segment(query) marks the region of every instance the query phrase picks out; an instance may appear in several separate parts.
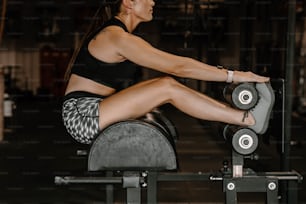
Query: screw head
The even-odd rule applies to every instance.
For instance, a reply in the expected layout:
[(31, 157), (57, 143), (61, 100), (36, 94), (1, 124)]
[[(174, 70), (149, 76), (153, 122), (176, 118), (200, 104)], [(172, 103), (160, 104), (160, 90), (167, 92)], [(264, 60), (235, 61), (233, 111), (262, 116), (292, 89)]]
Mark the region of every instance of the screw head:
[(275, 190), (277, 186), (275, 182), (270, 182), (268, 185), (268, 189), (272, 191), (273, 190)]
[(232, 183), (228, 183), (227, 185), (227, 189), (231, 191), (235, 189), (235, 184), (231, 182)]

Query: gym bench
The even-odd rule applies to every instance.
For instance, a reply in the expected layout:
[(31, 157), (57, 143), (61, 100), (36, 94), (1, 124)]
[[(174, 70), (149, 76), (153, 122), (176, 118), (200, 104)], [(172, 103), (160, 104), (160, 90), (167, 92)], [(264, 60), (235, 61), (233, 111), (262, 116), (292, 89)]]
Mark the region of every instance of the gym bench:
[[(154, 204), (158, 203), (157, 198), (157, 183), (168, 181), (195, 181), (222, 182), (225, 195), (225, 200), (226, 204), (237, 204), (237, 193), (242, 192), (262, 192), (266, 193), (266, 204), (272, 204), (279, 203), (279, 187), (282, 182), (288, 183), (288, 203), (293, 204), (298, 204), (298, 183), (302, 181), (302, 177), (299, 173), (294, 171), (286, 172), (254, 172), (252, 169), (244, 168), (244, 159), (251, 158), (258, 146), (258, 135), (250, 129), (228, 125), (224, 126), (223, 135), (225, 139), (232, 146), (232, 154), (231, 167), (225, 162), (222, 170), (215, 173), (182, 173), (178, 172), (178, 166), (175, 142), (178, 138), (178, 134), (172, 122), (168, 119), (159, 111), (153, 111), (142, 118), (135, 120), (131, 120), (119, 122), (112, 125), (103, 130), (90, 147), (88, 155), (88, 172), (106, 172), (104, 176), (86, 176), (82, 177), (78, 176), (55, 176), (55, 183), (59, 185), (78, 184), (106, 184), (106, 203), (113, 203), (113, 184), (121, 184), (126, 190), (126, 203), (136, 204), (141, 202), (141, 189), (146, 189), (147, 197), (146, 203)], [(235, 107), (245, 110), (252, 108), (257, 103), (258, 97), (254, 84), (248, 83), (232, 85), (224, 90), (224, 97)], [(87, 154), (85, 150), (78, 153)]]

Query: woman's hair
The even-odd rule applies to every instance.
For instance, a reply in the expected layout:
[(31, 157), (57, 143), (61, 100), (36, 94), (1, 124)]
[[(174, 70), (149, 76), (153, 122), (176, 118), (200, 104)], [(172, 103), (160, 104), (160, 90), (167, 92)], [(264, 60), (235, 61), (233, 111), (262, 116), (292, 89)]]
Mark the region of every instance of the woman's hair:
[(74, 64), (78, 54), (84, 42), (88, 37), (92, 35), (93, 32), (102, 25), (108, 20), (119, 13), (122, 0), (102, 0), (101, 4), (94, 15), (92, 19), (92, 22), (88, 28), (87, 31), (82, 38), (81, 42), (78, 46), (74, 51), (70, 60), (64, 77), (65, 81), (68, 81), (71, 73), (71, 70)]

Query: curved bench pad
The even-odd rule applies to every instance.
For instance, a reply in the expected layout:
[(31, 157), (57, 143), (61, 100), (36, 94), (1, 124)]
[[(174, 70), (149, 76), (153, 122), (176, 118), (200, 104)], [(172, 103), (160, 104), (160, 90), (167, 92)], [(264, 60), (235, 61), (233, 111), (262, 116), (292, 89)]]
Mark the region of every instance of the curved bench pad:
[(129, 121), (125, 121), (114, 124), (103, 130), (101, 133), (93, 143), (89, 153), (88, 164), (88, 170), (91, 171), (106, 170), (110, 169), (114, 170), (139, 169), (143, 170), (146, 169), (175, 170), (177, 166), (176, 154), (173, 141), (168, 141), (173, 137), (170, 137), (162, 130), (158, 127), (143, 121), (137, 120), (131, 120)]

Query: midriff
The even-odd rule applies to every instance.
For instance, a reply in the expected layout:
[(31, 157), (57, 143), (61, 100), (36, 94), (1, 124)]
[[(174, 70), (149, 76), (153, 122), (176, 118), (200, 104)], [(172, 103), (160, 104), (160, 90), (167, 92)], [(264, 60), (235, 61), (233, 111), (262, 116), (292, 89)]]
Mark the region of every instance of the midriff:
[(79, 76), (75, 74), (72, 74), (70, 77), (65, 93), (66, 96), (69, 93), (76, 91), (84, 91), (96, 94), (103, 96), (108, 96), (116, 92), (117, 91), (113, 88), (98, 83), (86, 78)]

